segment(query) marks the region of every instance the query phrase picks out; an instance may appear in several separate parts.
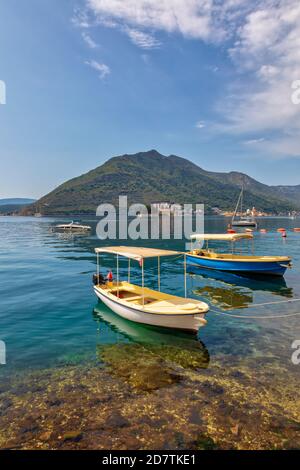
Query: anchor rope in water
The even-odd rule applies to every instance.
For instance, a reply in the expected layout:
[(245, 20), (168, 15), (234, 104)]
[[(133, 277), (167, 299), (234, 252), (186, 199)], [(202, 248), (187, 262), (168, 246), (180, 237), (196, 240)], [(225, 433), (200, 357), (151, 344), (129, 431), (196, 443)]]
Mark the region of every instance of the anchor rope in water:
[(263, 306), (270, 305), (274, 305), (284, 303), (288, 303), (300, 301), (300, 298), (296, 298), (298, 299), (292, 299), (280, 301), (276, 301), (268, 302), (257, 304), (251, 304), (251, 307), (247, 306), (240, 306), (234, 308), (236, 309), (251, 308)]
[[(248, 316), (242, 315), (231, 314), (211, 309), (210, 310), (210, 311), (219, 315), (224, 315), (236, 318), (249, 319), (273, 319), (291, 317), (300, 315), (300, 312), (293, 313), (281, 315), (268, 315), (264, 316), (260, 315), (259, 316), (247, 315)], [(250, 306), (241, 306), (235, 307), (235, 309), (239, 309), (252, 308), (263, 306), (270, 305), (295, 302), (300, 301), (300, 299), (296, 298), (298, 299), (292, 299), (280, 301), (268, 302), (263, 303), (259, 304), (253, 304), (249, 307)], [(230, 308), (225, 309), (230, 311)]]

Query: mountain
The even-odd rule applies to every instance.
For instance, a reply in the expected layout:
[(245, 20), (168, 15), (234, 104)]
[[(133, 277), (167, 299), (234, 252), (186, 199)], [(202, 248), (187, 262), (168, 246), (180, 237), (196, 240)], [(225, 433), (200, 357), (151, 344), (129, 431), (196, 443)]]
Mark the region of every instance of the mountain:
[(295, 185), (297, 186), (278, 186), (273, 187), (275, 190), (278, 196), (282, 198), (287, 198), (290, 200), (294, 201), (295, 204), (300, 205), (300, 185)]
[[(233, 171), (228, 173), (220, 173), (206, 172), (210, 177), (222, 182), (241, 188), (243, 184), (245, 192), (251, 193), (257, 197), (259, 197), (268, 200), (270, 206), (273, 207), (273, 212), (280, 212), (282, 211), (281, 207), (286, 204), (289, 206), (293, 206), (295, 210), (299, 210), (300, 204), (300, 185), (295, 187), (281, 186), (269, 186), (259, 182), (245, 174)], [(298, 199), (297, 201), (292, 192), (293, 188), (298, 188)], [(249, 196), (248, 194), (247, 206), (251, 206)], [(255, 206), (261, 208), (256, 204), (252, 204)], [(290, 191), (286, 189), (290, 187)], [(277, 203), (279, 207), (276, 207)]]
[(0, 199), (0, 215), (11, 215), (19, 212), (23, 210), (25, 206), (29, 205), (35, 202), (35, 200), (34, 199), (22, 198), (8, 198), (4, 199)]
[(0, 199), (0, 206), (5, 205), (5, 206), (14, 205), (27, 205), (31, 204), (35, 202), (35, 199), (25, 198), (7, 198), (5, 199)]
[(235, 205), (243, 182), (245, 187), (244, 200), (245, 206), (250, 207), (254, 206), (260, 210), (277, 213), (300, 209), (300, 205), (288, 197), (288, 193), (282, 192), (277, 188), (271, 187), (258, 182), (248, 176), (238, 172), (224, 173), (217, 173), (206, 171), (188, 160), (174, 155), (164, 156), (154, 150), (143, 152), (132, 155), (127, 154), (109, 159), (104, 164), (85, 174), (67, 181), (29, 207), (24, 208), (23, 214), (32, 214), (40, 212), (46, 215), (59, 215), (94, 214), (98, 205), (102, 203), (118, 204), (118, 195), (127, 195), (129, 204), (136, 202), (143, 203), (148, 205), (154, 202), (191, 203), (204, 203), (208, 212), (213, 206), (225, 210), (232, 210)]

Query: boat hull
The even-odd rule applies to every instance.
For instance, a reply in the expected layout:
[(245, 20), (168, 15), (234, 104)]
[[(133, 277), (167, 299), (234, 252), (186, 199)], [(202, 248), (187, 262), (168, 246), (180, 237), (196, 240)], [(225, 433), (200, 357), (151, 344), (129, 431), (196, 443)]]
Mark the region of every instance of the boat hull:
[(193, 263), (207, 269), (211, 269), (230, 272), (238, 273), (261, 274), (275, 276), (283, 276), (286, 270), (289, 265), (289, 261), (253, 261), (241, 260), (237, 261), (233, 260), (228, 260), (208, 259), (200, 256), (194, 255), (187, 255), (187, 262)]
[(86, 225), (82, 225), (75, 223), (72, 223), (68, 224), (60, 224), (55, 226), (56, 231), (57, 230), (68, 231), (76, 232), (81, 231), (81, 232), (86, 231), (90, 231), (91, 229), (91, 227)]
[(184, 315), (176, 314), (174, 315), (170, 314), (166, 315), (146, 312), (140, 309), (132, 308), (113, 300), (103, 293), (103, 291), (96, 286), (93, 287), (96, 295), (104, 304), (121, 317), (131, 321), (143, 324), (187, 331), (196, 333), (200, 327), (205, 325), (207, 322), (204, 317), (204, 313), (190, 314), (182, 314)]
[(234, 221), (231, 223), (232, 227), (257, 227), (257, 223), (253, 221), (238, 221), (234, 222)]

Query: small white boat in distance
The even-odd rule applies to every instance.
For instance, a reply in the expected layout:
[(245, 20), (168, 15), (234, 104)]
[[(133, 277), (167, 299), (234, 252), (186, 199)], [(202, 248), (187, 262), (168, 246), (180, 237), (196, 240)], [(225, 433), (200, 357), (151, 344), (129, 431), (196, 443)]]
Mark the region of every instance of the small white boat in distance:
[[(175, 251), (136, 247), (116, 246), (112, 247), (95, 248), (97, 256), (97, 273), (94, 277), (94, 290), (98, 298), (114, 312), (124, 318), (135, 322), (155, 326), (197, 332), (199, 328), (207, 323), (204, 317), (209, 308), (206, 303), (193, 299), (186, 298), (187, 289), (186, 278), (186, 257), (184, 253), (184, 272), (185, 298), (164, 293), (160, 291), (160, 258), (164, 256), (177, 256), (183, 254)], [(108, 282), (105, 281), (99, 270), (99, 255), (102, 253), (117, 255), (117, 276), (116, 281)], [(144, 286), (144, 260), (147, 258), (158, 258), (158, 290), (153, 290)], [(141, 267), (142, 286), (135, 285), (130, 282), (130, 264), (131, 260), (138, 261)], [(119, 255), (128, 258), (128, 277), (127, 281), (120, 281), (119, 276)]]
[(92, 228), (90, 226), (86, 225), (82, 225), (77, 222), (72, 222), (68, 224), (60, 224), (55, 226), (55, 227), (57, 230), (70, 231), (90, 231)]

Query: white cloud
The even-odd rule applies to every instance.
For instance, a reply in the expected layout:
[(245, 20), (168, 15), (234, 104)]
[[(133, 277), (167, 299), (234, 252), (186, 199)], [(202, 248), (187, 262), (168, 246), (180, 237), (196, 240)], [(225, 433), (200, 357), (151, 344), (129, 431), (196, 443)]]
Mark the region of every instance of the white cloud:
[(249, 145), (257, 144), (265, 141), (265, 138), (261, 137), (263, 138), (252, 139), (245, 141), (244, 144)]
[(83, 39), (88, 46), (89, 48), (94, 49), (98, 47), (98, 44), (92, 39), (90, 35), (83, 31), (81, 35)]
[(93, 12), (97, 15), (99, 20), (111, 20), (116, 21), (140, 28), (150, 28), (170, 32), (180, 32), (184, 35), (196, 38), (207, 38), (210, 32), (210, 19), (212, 8), (213, 0), (125, 0), (87, 0), (87, 4)]
[(271, 65), (262, 65), (258, 71), (257, 73), (258, 77), (262, 79), (263, 81), (267, 81), (267, 82), (272, 80), (272, 78), (276, 78), (280, 73), (280, 69), (278, 67)]
[(77, 27), (82, 28), (88, 28), (90, 27), (92, 23), (89, 12), (87, 10), (83, 9), (75, 8), (74, 11), (73, 16), (71, 20), (73, 24)]
[(153, 36), (150, 34), (134, 29), (130, 28), (126, 28), (126, 32), (133, 43), (139, 47), (143, 49), (152, 49), (156, 48), (160, 46), (160, 42)]
[(252, 10), (252, 6), (256, 4), (258, 0), (223, 0), (85, 0), (88, 9), (93, 12), (99, 23), (109, 24), (111, 21), (114, 27), (118, 26), (121, 27), (125, 25), (147, 32), (150, 30), (161, 31), (169, 33), (180, 33), (185, 37), (206, 40), (213, 42), (219, 42), (227, 38), (231, 37), (237, 26), (240, 19), (244, 18), (247, 13)]
[[(158, 33), (175, 33), (187, 37), (221, 45), (236, 68), (236, 78), (216, 111), (220, 113), (222, 124), (217, 128), (224, 132), (242, 134), (277, 132), (278, 138), (277, 144), (283, 156), (295, 151), (295, 141), (298, 143), (300, 157), (300, 107), (293, 104), (291, 100), (291, 82), (300, 78), (300, 0), (128, 0), (85, 0), (88, 13), (94, 15), (94, 22), (119, 29), (127, 34), (132, 42), (143, 49), (149, 49), (160, 46), (156, 37)], [(272, 152), (274, 148), (271, 140), (267, 139), (257, 143)], [(88, 14), (80, 17), (83, 28), (90, 20)]]
[(109, 66), (103, 63), (100, 63), (94, 60), (89, 60), (91, 61), (85, 61), (85, 64), (89, 66), (93, 69), (97, 71), (99, 74), (99, 78), (103, 79), (111, 73)]
[(300, 0), (265, 0), (260, 3), (260, 9), (250, 12), (245, 18), (244, 23), (236, 30), (236, 40), (234, 46), (230, 51), (231, 56), (238, 67), (247, 73), (249, 80), (238, 89), (238, 93), (234, 93), (227, 97), (223, 111), (226, 122), (224, 129), (230, 132), (277, 132), (276, 147), (274, 139), (262, 141), (261, 147), (265, 152), (280, 153), (284, 156), (300, 154), (300, 107), (293, 104), (291, 98), (291, 85), (294, 79), (300, 78)]
[(93, 24), (99, 24), (109, 27), (118, 28), (129, 35), (138, 46), (145, 47), (145, 39), (159, 42), (154, 36), (154, 32), (178, 33), (185, 37), (218, 43), (232, 37), (239, 19), (244, 17), (251, 8), (248, 0), (120, 0), (85, 0), (86, 9), (77, 14), (77, 23), (84, 26), (91, 21), (89, 14), (94, 15)]
[(300, 141), (299, 136), (288, 135), (286, 136), (274, 137), (274, 138), (260, 144), (259, 146), (259, 150), (273, 157), (278, 157), (278, 158), (286, 156), (286, 157), (299, 158), (300, 154), (299, 147)]

